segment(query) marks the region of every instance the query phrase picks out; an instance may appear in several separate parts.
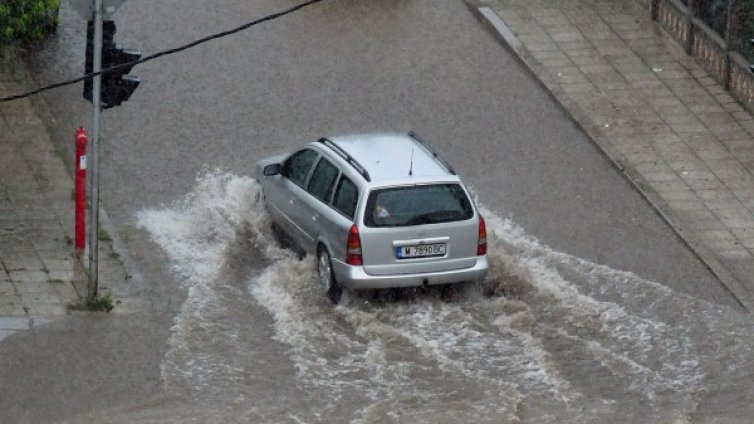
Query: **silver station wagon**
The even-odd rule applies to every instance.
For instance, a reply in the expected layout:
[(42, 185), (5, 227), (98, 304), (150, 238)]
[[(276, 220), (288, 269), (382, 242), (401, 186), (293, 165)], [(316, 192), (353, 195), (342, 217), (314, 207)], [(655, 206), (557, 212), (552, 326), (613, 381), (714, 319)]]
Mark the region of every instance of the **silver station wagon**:
[(256, 176), (261, 185), (267, 209), (275, 226), (296, 246), (308, 254), (316, 254), (319, 279), (331, 302), (338, 303), (344, 287), (352, 290), (409, 287), (480, 281), (486, 276), (488, 268), (485, 224), (467, 190), (451, 166), (427, 143), (411, 132), (406, 134), (372, 134), (322, 138), (289, 155), (269, 158), (256, 163)]

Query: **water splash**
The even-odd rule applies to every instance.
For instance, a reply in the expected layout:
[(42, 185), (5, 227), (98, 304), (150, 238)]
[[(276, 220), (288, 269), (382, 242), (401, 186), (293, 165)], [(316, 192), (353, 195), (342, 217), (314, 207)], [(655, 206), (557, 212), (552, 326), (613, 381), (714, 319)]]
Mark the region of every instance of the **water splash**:
[[(753, 333), (748, 318), (728, 308), (698, 300), (641, 278), (550, 249), (510, 221), (483, 209), (488, 224), (491, 270), (487, 283), (491, 298), (470, 289), (448, 302), (433, 292), (408, 292), (398, 299), (347, 294), (341, 306), (332, 307), (318, 288), (312, 259), (298, 260), (291, 252), (280, 248), (272, 237), (257, 183), (253, 179), (207, 170), (197, 177), (197, 187), (184, 200), (165, 208), (138, 213), (138, 222), (166, 252), (189, 294), (176, 320), (162, 371), (166, 386), (189, 386), (198, 393), (223, 393), (227, 396), (242, 390), (243, 381), (233, 377), (249, 369), (241, 350), (232, 348), (244, 337), (233, 323), (233, 300), (245, 308), (262, 306), (274, 320), (274, 338), (288, 346), (288, 357), (297, 372), (291, 384), (319, 395), (305, 410), (291, 411), (289, 419), (304, 422), (348, 421), (355, 422), (453, 421), (496, 422), (601, 422), (621, 416), (627, 422), (688, 422), (729, 378), (740, 382), (752, 373), (752, 350)], [(265, 264), (249, 278), (247, 297), (227, 284), (229, 252), (241, 236), (264, 258)], [(221, 351), (197, 342), (211, 334), (211, 340), (224, 343)], [(210, 386), (224, 380), (223, 387)]]

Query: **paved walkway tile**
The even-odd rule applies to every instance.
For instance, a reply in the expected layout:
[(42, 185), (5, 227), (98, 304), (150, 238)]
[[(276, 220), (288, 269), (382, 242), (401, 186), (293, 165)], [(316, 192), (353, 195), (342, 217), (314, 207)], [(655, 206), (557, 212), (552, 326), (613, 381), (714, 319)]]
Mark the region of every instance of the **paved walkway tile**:
[(687, 237), (704, 245), (697, 252), (730, 287), (750, 311), (754, 303), (754, 231), (754, 119), (697, 63), (655, 25), (648, 10), (635, 1), (585, 0), (484, 0), (485, 4), (493, 10), (524, 46), (519, 52), (535, 73), (574, 115), (602, 147), (614, 152), (613, 158), (634, 171), (653, 195), (661, 200), (659, 207)]
[(52, 320), (41, 318), (17, 317), (0, 317), (0, 341), (20, 331), (28, 331), (36, 326), (40, 326), (48, 323)]
[[(72, 256), (73, 219), (74, 205), (72, 197), (73, 182), (62, 161), (54, 152), (54, 145), (35, 105), (28, 99), (0, 104), (0, 340), (19, 331), (25, 331), (54, 319), (59, 319), (71, 313), (66, 306), (80, 300), (83, 294), (75, 290), (86, 278), (80, 262)], [(124, 284), (127, 275), (121, 264), (108, 252), (110, 245), (103, 242), (100, 247), (100, 289), (111, 289), (116, 300), (128, 305), (128, 312), (134, 312), (141, 303), (138, 299), (125, 298), (132, 294)], [(24, 69), (22, 63), (8, 61), (0, 55), (0, 96), (23, 92)]]

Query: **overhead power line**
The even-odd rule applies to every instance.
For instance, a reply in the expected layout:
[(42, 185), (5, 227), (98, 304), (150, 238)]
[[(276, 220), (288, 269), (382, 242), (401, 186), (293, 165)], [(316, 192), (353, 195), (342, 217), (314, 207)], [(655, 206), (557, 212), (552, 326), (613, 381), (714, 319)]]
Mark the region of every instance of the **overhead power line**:
[(134, 66), (160, 57), (180, 52), (194, 47), (209, 41), (225, 37), (242, 31), (259, 24), (279, 18), (297, 11), (311, 5), (323, 1), (321, 0), (310, 0), (283, 11), (274, 13), (242, 25), (236, 28), (205, 37), (182, 46), (159, 52), (142, 58), (132, 62), (124, 63), (95, 72), (89, 73), (79, 77), (40, 87), (24, 93), (5, 97), (0, 97), (0, 103), (28, 97), (45, 91), (77, 83), (89, 78), (123, 68)]

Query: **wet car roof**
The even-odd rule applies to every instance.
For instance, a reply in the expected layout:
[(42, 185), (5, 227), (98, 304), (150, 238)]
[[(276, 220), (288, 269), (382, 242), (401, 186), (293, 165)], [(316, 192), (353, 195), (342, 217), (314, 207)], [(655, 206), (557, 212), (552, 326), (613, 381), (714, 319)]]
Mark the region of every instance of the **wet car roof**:
[(362, 165), (368, 171), (372, 182), (415, 178), (420, 179), (436, 176), (447, 177), (453, 175), (423, 147), (412, 138), (403, 134), (364, 134), (329, 138)]

